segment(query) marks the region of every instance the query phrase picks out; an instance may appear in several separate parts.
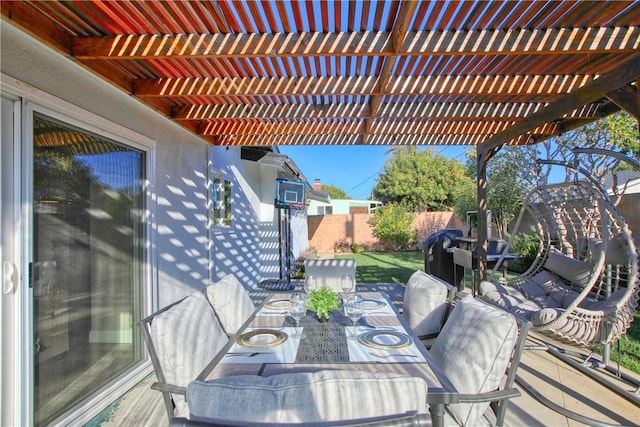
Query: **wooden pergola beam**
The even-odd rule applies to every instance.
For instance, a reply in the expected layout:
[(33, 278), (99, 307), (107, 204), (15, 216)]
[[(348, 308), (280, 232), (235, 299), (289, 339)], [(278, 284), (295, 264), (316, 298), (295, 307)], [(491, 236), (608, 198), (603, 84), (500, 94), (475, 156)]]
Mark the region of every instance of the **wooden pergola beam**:
[[(362, 103), (339, 103), (323, 105), (300, 104), (296, 105), (260, 104), (197, 104), (176, 106), (172, 111), (172, 118), (177, 121), (192, 120), (243, 119), (340, 119), (352, 120), (373, 118), (369, 105)], [(381, 106), (377, 116), (383, 120), (394, 119), (424, 118), (448, 120), (458, 120), (467, 119), (475, 121), (516, 121), (536, 112), (547, 104), (541, 103), (504, 103), (500, 104), (486, 103), (423, 103), (415, 102), (413, 103), (387, 103)], [(608, 108), (600, 103), (592, 103), (565, 115), (564, 119), (588, 120), (599, 119), (611, 113)]]
[[(553, 95), (568, 94), (597, 77), (584, 75), (511, 75), (507, 76), (441, 76), (407, 77), (389, 83), (386, 89), (377, 89), (377, 79), (373, 77), (306, 77), (284, 78), (186, 78), (136, 79), (133, 84), (133, 94), (139, 97), (174, 97), (195, 96), (199, 97), (238, 96), (300, 95), (307, 96), (336, 95), (422, 95), (426, 94), (441, 95), (495, 95), (499, 96), (526, 95)], [(579, 104), (572, 109), (580, 108)]]
[[(275, 135), (264, 134), (260, 135), (234, 135), (202, 136), (209, 140), (215, 140), (217, 145), (230, 145), (245, 146), (249, 145), (262, 146), (303, 145), (307, 146), (328, 145), (362, 145), (362, 134), (342, 134), (336, 135), (326, 134), (304, 135)], [(407, 135), (389, 134), (368, 135), (367, 145), (438, 145), (451, 146), (478, 145), (485, 139), (485, 135), (438, 135), (416, 134)], [(518, 144), (526, 144), (526, 138), (518, 138), (512, 142)]]
[(198, 58), (217, 59), (263, 57), (272, 58), (283, 57), (354, 56), (397, 56), (399, 52), (408, 56), (435, 55), (455, 56), (470, 55), (546, 55), (612, 53), (629, 53), (640, 49), (640, 26), (610, 27), (566, 28), (491, 30), (474, 31), (464, 30), (446, 30), (407, 32), (408, 21), (414, 12), (402, 13), (402, 7), (415, 9), (417, 2), (402, 2), (400, 16), (406, 16), (406, 25), (399, 25), (391, 31), (367, 31), (350, 33), (344, 32), (327, 33), (309, 32), (281, 34), (226, 34), (137, 35), (74, 37), (71, 46), (71, 54), (78, 59), (118, 59), (122, 60), (174, 58)]
[(640, 120), (640, 106), (638, 102), (639, 97), (638, 90), (635, 86), (629, 84), (621, 87), (620, 88), (606, 94), (606, 97), (636, 119), (636, 120)]
[(599, 78), (579, 88), (555, 102), (517, 123), (510, 128), (488, 139), (483, 144), (484, 148), (489, 151), (545, 123), (554, 122), (569, 112), (584, 105), (594, 102), (605, 97), (607, 93), (610, 93), (640, 78), (640, 53), (635, 53), (613, 70), (603, 75)]
[[(205, 135), (318, 135), (364, 134), (366, 129), (368, 135), (386, 134), (401, 135), (423, 134), (428, 135), (492, 135), (510, 126), (513, 122), (487, 121), (478, 122), (468, 121), (443, 121), (425, 120), (383, 121), (379, 120), (373, 121), (369, 128), (365, 129), (366, 125), (365, 121), (349, 121), (345, 122), (325, 121), (298, 123), (300, 122), (277, 122), (273, 123), (220, 120), (206, 122), (201, 132)], [(559, 133), (558, 124), (546, 124), (534, 130), (531, 134), (550, 135)]]
[[(403, 43), (406, 36), (408, 25), (417, 5), (416, 1), (403, 1), (400, 5), (398, 13), (391, 34), (391, 47), (393, 52), (397, 54), (402, 53)], [(371, 96), (369, 107), (370, 112), (373, 117), (377, 116), (383, 97), (382, 93), (386, 90), (392, 77), (393, 69), (396, 63), (397, 56), (386, 56), (382, 58), (383, 64), (374, 91), (378, 93)], [(363, 139), (365, 143), (372, 127), (371, 120), (367, 119)]]

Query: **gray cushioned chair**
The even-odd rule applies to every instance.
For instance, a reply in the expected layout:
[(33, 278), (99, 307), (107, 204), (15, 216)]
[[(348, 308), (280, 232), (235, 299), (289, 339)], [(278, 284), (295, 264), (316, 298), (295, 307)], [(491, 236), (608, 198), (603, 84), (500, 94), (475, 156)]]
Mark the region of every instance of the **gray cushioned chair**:
[(162, 309), (139, 322), (158, 381), (152, 385), (152, 389), (161, 391), (169, 418), (188, 416), (188, 408), (184, 398), (187, 385), (195, 379), (212, 359), (229, 340), (224, 332), (213, 309), (202, 292), (197, 292)]
[(403, 306), (403, 315), (416, 335), (423, 339), (433, 338), (439, 333), (444, 322), (446, 315), (455, 295), (456, 288), (443, 280), (431, 274), (418, 270), (412, 274), (407, 283), (404, 295)]
[[(458, 403), (447, 405), (445, 425), (457, 425), (470, 426), (495, 424), (499, 426), (503, 425), (508, 399), (520, 395), (519, 391), (513, 388), (516, 373), (530, 324), (499, 308), (468, 296), (458, 302), (429, 352), (458, 391)], [(490, 402), (494, 402), (494, 407), (489, 410)]]
[(248, 292), (233, 274), (228, 274), (218, 281), (206, 287), (205, 292), (220, 321), (221, 324), (228, 336), (235, 334), (251, 315), (256, 308)]
[(340, 425), (361, 424), (365, 422), (381, 422), (401, 419), (413, 421), (430, 419), (427, 404), (427, 384), (420, 378), (388, 374), (339, 370), (324, 370), (315, 372), (302, 372), (279, 374), (268, 377), (253, 375), (232, 376), (210, 381), (195, 381), (188, 386), (186, 396), (192, 421), (223, 425), (313, 424)]

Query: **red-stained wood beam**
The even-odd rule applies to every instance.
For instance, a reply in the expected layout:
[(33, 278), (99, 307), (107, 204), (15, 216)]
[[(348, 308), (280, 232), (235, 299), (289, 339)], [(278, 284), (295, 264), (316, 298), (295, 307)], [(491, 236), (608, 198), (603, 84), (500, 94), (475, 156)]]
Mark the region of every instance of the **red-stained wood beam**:
[[(75, 37), (72, 41), (73, 55), (80, 59), (111, 59), (214, 58), (278, 57), (287, 56), (297, 57), (338, 56), (395, 56), (399, 53), (412, 56), (429, 55), (461, 56), (466, 55), (545, 55), (611, 53), (631, 53), (640, 49), (640, 27), (566, 28), (558, 29), (460, 30), (407, 32), (408, 19), (392, 31), (373, 31), (324, 33), (310, 32), (277, 34), (269, 33), (229, 34), (136, 35)], [(410, 1), (408, 8), (415, 7), (416, 2)]]
[(543, 109), (520, 121), (510, 128), (484, 141), (485, 150), (489, 151), (498, 147), (506, 142), (518, 137), (543, 124), (554, 122), (570, 111), (603, 98), (610, 93), (630, 83), (640, 79), (640, 53), (636, 53), (620, 64), (613, 70), (564, 96)]

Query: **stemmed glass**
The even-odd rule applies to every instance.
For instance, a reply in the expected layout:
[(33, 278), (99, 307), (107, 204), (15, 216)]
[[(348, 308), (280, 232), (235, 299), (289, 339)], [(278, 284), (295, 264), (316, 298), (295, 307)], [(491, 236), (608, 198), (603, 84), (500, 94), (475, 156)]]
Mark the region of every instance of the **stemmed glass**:
[(305, 280), (304, 287), (305, 292), (307, 295), (312, 291), (316, 289), (316, 280), (315, 276), (311, 275), (307, 275)]
[(307, 309), (306, 308), (304, 299), (301, 295), (296, 293), (292, 295), (290, 302), (289, 314), (295, 321), (295, 332), (291, 337), (295, 339), (300, 339), (305, 337), (305, 334), (298, 330), (300, 321), (306, 314)]
[(345, 313), (348, 318), (352, 321), (353, 333), (347, 338), (352, 340), (357, 338), (356, 329), (356, 324), (358, 320), (362, 317), (364, 312), (362, 304), (362, 300), (355, 294), (351, 299), (347, 300), (345, 307)]
[(342, 291), (347, 295), (344, 296), (348, 297), (349, 296), (349, 292), (353, 289), (354, 285), (352, 276), (348, 274), (343, 274), (341, 277), (341, 287)]

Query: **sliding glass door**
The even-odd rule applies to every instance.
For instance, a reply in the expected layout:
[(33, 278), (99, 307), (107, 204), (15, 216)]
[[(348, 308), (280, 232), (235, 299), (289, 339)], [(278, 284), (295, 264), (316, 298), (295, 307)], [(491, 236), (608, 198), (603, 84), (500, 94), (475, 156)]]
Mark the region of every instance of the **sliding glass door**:
[(144, 282), (144, 213), (145, 152), (130, 147), (41, 113), (33, 112), (33, 258), (32, 271), (33, 303), (34, 389), (35, 425), (46, 425), (80, 403), (89, 396), (117, 378), (144, 358), (136, 322), (141, 317)]

